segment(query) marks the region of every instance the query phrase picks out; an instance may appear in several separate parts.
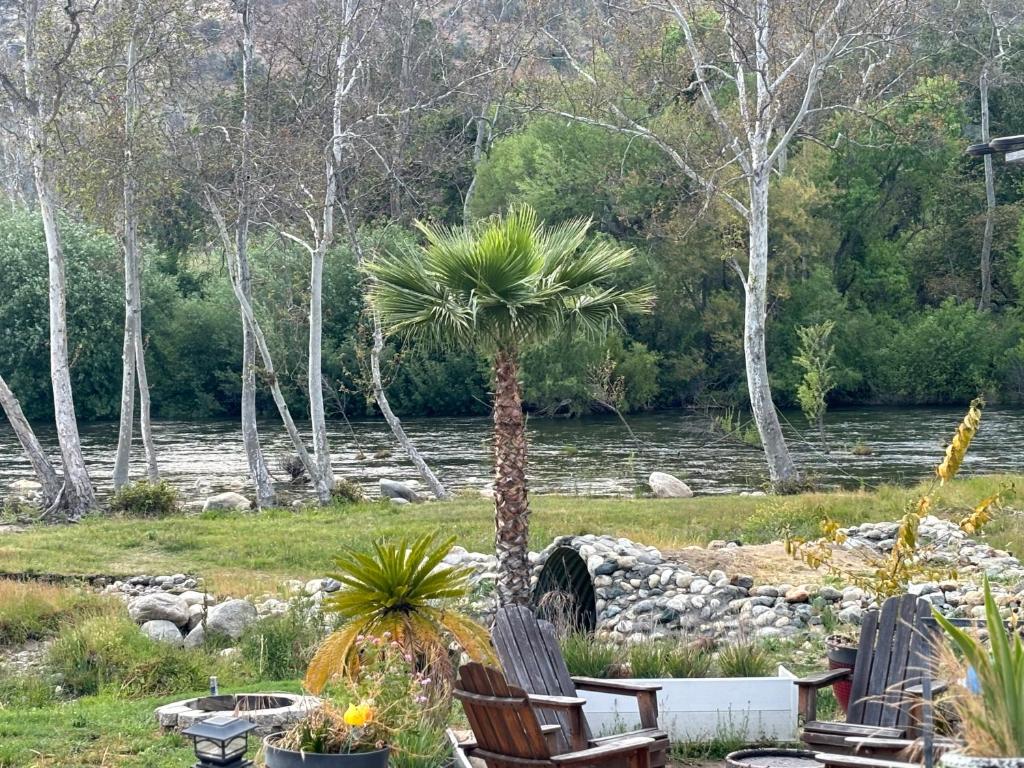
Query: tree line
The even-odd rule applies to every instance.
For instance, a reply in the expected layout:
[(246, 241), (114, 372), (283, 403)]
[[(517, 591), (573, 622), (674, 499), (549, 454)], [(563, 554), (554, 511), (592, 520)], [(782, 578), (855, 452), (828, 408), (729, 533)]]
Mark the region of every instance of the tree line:
[[(62, 3), (22, 0), (4, 20), (2, 159), (8, 210), (0, 215), (0, 401), (40, 479), (53, 517), (75, 519), (96, 504), (76, 435), (79, 420), (120, 419), (114, 486), (124, 485), (137, 430), (151, 481), (160, 475), (151, 433), (152, 418), (239, 417), (258, 504), (274, 503), (256, 418), (279, 417), (322, 503), (334, 484), (326, 426), (329, 418), (382, 414), (436, 496), (447, 492), (401, 429), (400, 416), (489, 413), (494, 379), (481, 349), (431, 349), (390, 329), (367, 299), (374, 262), (419, 242), (416, 220), (457, 227), (527, 204), (548, 224), (589, 217), (595, 239), (635, 251), (618, 280), (623, 291), (652, 285), (657, 298), (650, 313), (624, 316), (608, 336), (579, 340), (562, 335), (525, 346), (519, 367), (525, 407), (550, 416), (683, 405), (738, 406), (752, 413), (772, 480), (781, 487), (797, 478), (775, 409), (797, 403), (803, 370), (798, 357), (802, 329), (831, 322), (833, 403), (950, 403), (985, 392), (990, 400), (1017, 401), (1024, 381), (1020, 296), (1024, 285), (1024, 175), (1018, 167), (964, 155), (967, 144), (1024, 131), (1020, 13), (1012, 2), (949, 0), (924, 5), (898, 0), (675, 0), (598, 4), (517, 0), (352, 0), (265, 2), (258, 0)], [(38, 419), (56, 420), (61, 460), (52, 463), (29, 426)]]

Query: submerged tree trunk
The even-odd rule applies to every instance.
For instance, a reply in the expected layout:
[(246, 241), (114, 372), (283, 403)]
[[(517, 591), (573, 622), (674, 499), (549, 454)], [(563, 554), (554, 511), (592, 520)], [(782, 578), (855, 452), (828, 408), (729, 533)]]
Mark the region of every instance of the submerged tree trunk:
[(768, 217), (768, 198), (769, 174), (767, 169), (759, 169), (750, 180), (749, 241), (749, 261), (745, 286), (744, 353), (750, 403), (768, 465), (770, 480), (775, 489), (782, 490), (799, 476), (784, 438), (771, 394), (767, 365), (765, 331), (767, 311)]
[(528, 559), (528, 535), (529, 513), (526, 474), (527, 455), (525, 425), (518, 374), (518, 359), (515, 350), (498, 351), (494, 363), (494, 493), (496, 534), (495, 540), (499, 571), (497, 585), (499, 604), (525, 603), (529, 600), (530, 582), (530, 569)]
[(447, 491), (423, 459), (405, 432), (398, 418), (391, 409), (383, 388), (380, 364), (380, 359), (384, 344), (382, 328), (378, 317), (373, 312), (373, 343), (370, 354), (371, 376), (374, 398), (396, 439), (436, 498), (443, 501), (451, 497)]
[(41, 488), (41, 505), (44, 509), (48, 508), (58, 500), (61, 490), (61, 481), (48, 457), (37, 439), (31, 426), (24, 415), (19, 402), (1, 375), (0, 377), (0, 405), (18, 439), (24, 454), (31, 464)]
[[(994, 185), (994, 175), (992, 155), (987, 153), (984, 157), (984, 169), (986, 200), (986, 208), (984, 232), (980, 263), (981, 281), (981, 290), (978, 306), (979, 311), (987, 311), (991, 308), (992, 288), (991, 256), (994, 227), (994, 219), (996, 203)], [(982, 141), (987, 143), (990, 139), (989, 86), (989, 71), (983, 67), (980, 77), (979, 84), (980, 92)]]

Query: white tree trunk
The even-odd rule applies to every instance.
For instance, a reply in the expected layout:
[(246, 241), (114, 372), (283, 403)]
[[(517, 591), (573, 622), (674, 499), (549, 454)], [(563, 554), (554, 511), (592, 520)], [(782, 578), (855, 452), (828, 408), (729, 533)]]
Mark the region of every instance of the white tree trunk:
[[(311, 261), (308, 360), (308, 384), (313, 445), (316, 459), (316, 474), (311, 476), (318, 499), (321, 505), (330, 503), (334, 482), (329, 443), (327, 436), (323, 389), (322, 358), (322, 291), (324, 260), (326, 247), (315, 248)], [(333, 168), (329, 172), (333, 178)]]
[[(245, 300), (251, 305), (251, 274), (247, 254), (248, 232), (251, 213), (252, 127), (250, 80), (253, 57), (253, 42), (251, 24), (252, 9), (248, 0), (243, 0), (240, 10), (242, 29), (242, 99), (240, 183), (234, 253), (237, 268), (236, 291), (240, 291)], [(256, 385), (255, 376), (256, 356), (255, 333), (242, 301), (243, 347), (241, 421), (243, 440), (257, 497), (257, 507), (272, 506), (274, 499), (273, 486), (261, 447), (256, 420)]]
[(145, 347), (142, 336), (141, 327), (136, 327), (136, 368), (139, 390), (140, 418), (140, 428), (147, 469), (147, 478), (150, 483), (158, 483), (160, 479), (155, 443), (152, 431), (150, 394), (145, 359)]
[(423, 459), (405, 432), (398, 417), (392, 412), (383, 387), (380, 366), (380, 357), (384, 346), (383, 333), (378, 316), (371, 311), (373, 326), (373, 344), (371, 350), (371, 375), (374, 398), (396, 439), (436, 498), (440, 500), (450, 499), (450, 495)]
[(17, 399), (2, 376), (0, 376), (0, 404), (20, 443), (23, 451), (33, 468), (36, 477), (41, 486), (41, 502), (44, 509), (49, 507), (58, 500), (61, 490), (61, 481), (48, 457), (37, 439), (31, 426), (25, 417)]
[(137, 381), (140, 389), (140, 423), (147, 467), (147, 479), (154, 483), (160, 481), (151, 429), (148, 384), (142, 340), (141, 262), (138, 244), (138, 220), (135, 195), (134, 130), (137, 113), (137, 97), (138, 87), (136, 36), (142, 10), (141, 2), (136, 4), (135, 21), (127, 46), (125, 60), (124, 156), (122, 174), (123, 209), (122, 213), (125, 293), (125, 319), (122, 361), (123, 367), (119, 437), (112, 482), (116, 491), (128, 482), (134, 422), (134, 393)]
[[(994, 219), (996, 204), (992, 155), (987, 153), (984, 157), (984, 167), (986, 202), (986, 210), (983, 240), (980, 263), (981, 281), (981, 290), (978, 306), (979, 311), (987, 311), (991, 308), (992, 288), (992, 263), (991, 256), (994, 227)], [(982, 141), (987, 143), (990, 139), (989, 84), (989, 73), (987, 68), (982, 68), (979, 83), (981, 107), (981, 115)]]
[(121, 488), (129, 481), (129, 464), (133, 435), (134, 413), (134, 396), (136, 380), (136, 343), (134, 323), (134, 313), (131, 304), (129, 283), (131, 282), (129, 260), (126, 241), (124, 265), (125, 271), (125, 317), (123, 333), (122, 364), (122, 378), (118, 440), (112, 479), (114, 491)]
[(773, 486), (780, 490), (798, 477), (795, 465), (787, 447), (771, 394), (766, 355), (765, 328), (767, 312), (768, 240), (768, 205), (769, 171), (762, 164), (749, 179), (750, 203), (748, 222), (749, 232), (749, 261), (745, 284), (744, 353), (750, 403), (768, 465), (770, 479)]

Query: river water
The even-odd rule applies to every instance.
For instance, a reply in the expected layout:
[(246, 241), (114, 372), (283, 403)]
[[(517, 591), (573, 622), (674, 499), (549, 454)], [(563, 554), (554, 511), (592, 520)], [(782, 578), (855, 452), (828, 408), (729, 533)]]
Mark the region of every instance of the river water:
[[(532, 492), (602, 495), (628, 494), (653, 470), (667, 471), (686, 481), (698, 493), (726, 493), (757, 489), (766, 480), (763, 453), (732, 438), (710, 432), (707, 418), (684, 409), (631, 416), (628, 420), (634, 436), (613, 416), (575, 420), (529, 419), (529, 476)], [(958, 408), (879, 408), (835, 409), (827, 415), (827, 431), (834, 450), (822, 453), (798, 413), (785, 413), (787, 433), (798, 465), (826, 485), (853, 487), (889, 482), (913, 482), (931, 472), (964, 412)], [(246, 464), (237, 421), (160, 421), (153, 426), (163, 476), (180, 489), (187, 500), (201, 499), (212, 490), (245, 490)], [(485, 488), (490, 477), (490, 423), (487, 418), (406, 419), (406, 431), (444, 482), (453, 490)], [(338, 475), (359, 482), (374, 495), (380, 477), (417, 481), (415, 470), (396, 446), (382, 420), (331, 424), (334, 465)], [(989, 408), (986, 412), (962, 473), (1020, 472), (1024, 466), (1024, 409)], [(90, 424), (81, 429), (86, 460), (101, 493), (108, 491), (117, 434), (117, 424)], [(0, 489), (17, 478), (31, 478), (31, 471), (6, 423), (0, 426)], [(264, 448), (276, 478), (286, 479), (277, 462), (290, 451), (284, 430), (269, 422), (262, 425)], [(55, 432), (42, 428), (37, 434), (47, 447), (55, 447)], [(871, 448), (871, 456), (855, 456), (848, 449), (859, 442)], [(141, 462), (133, 464), (133, 477), (143, 477)]]

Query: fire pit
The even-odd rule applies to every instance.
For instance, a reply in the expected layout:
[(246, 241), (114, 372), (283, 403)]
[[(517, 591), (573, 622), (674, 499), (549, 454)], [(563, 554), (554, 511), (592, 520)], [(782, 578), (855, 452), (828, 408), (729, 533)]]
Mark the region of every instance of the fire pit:
[(217, 715), (231, 715), (248, 720), (256, 726), (256, 734), (265, 735), (281, 731), (321, 706), (321, 700), (315, 697), (288, 693), (272, 692), (216, 695), (192, 698), (164, 705), (154, 711), (160, 727), (178, 730)]

